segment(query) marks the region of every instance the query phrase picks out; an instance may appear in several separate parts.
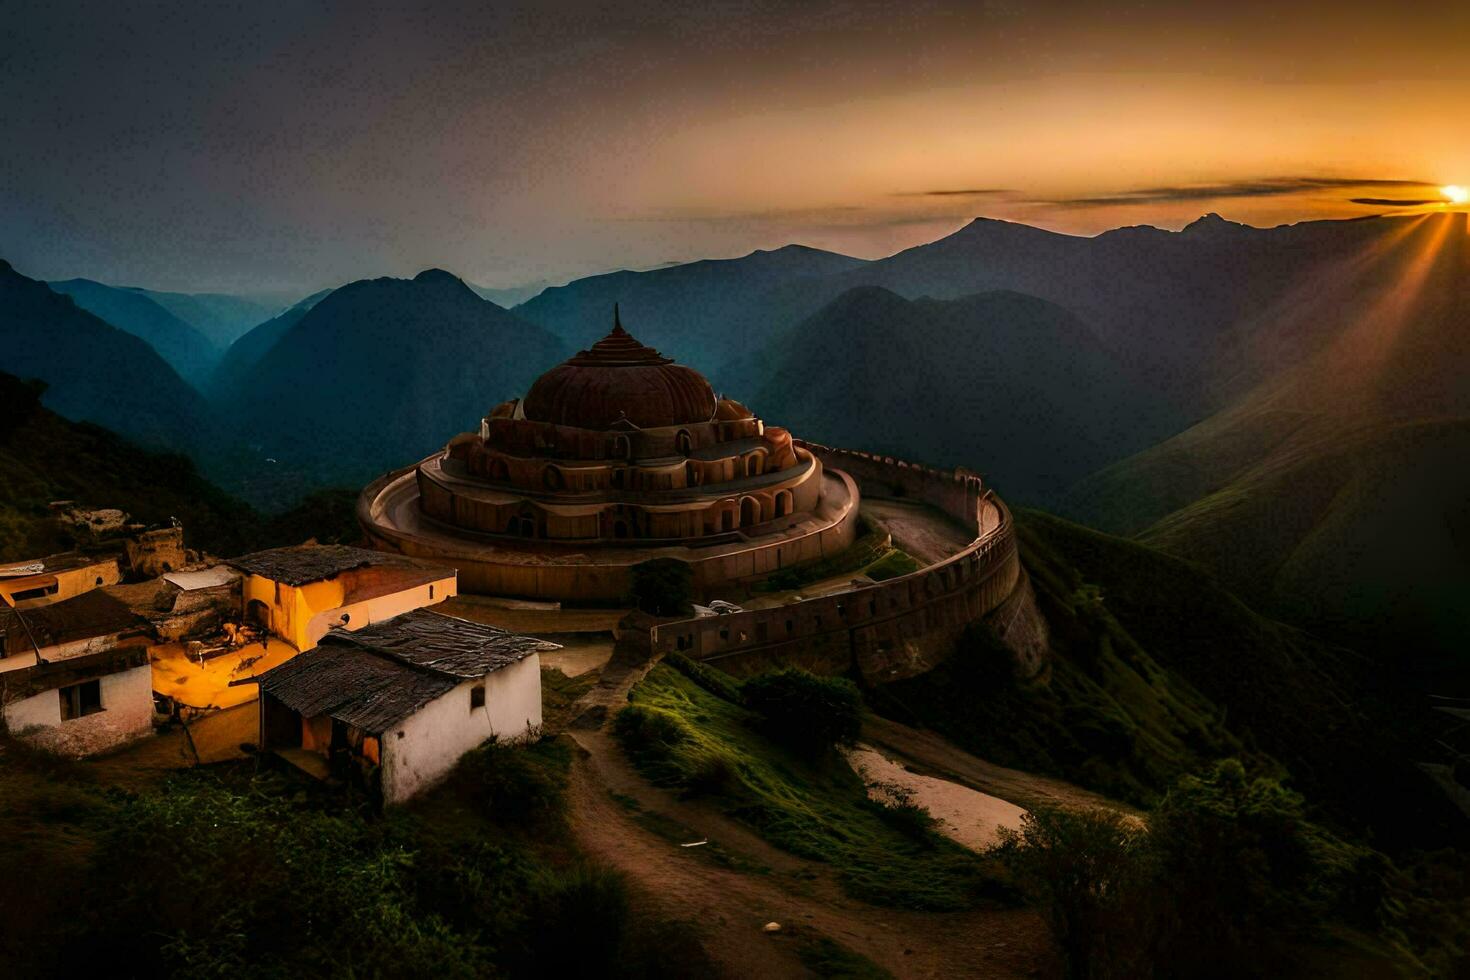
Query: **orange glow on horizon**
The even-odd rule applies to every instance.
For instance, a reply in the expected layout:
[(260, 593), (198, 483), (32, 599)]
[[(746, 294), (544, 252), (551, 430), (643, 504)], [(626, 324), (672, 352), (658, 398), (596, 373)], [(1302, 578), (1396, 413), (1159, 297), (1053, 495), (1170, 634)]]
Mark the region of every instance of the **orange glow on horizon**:
[(1452, 203), (1458, 205), (1470, 202), (1470, 192), (1465, 187), (1458, 185), (1447, 185), (1440, 188), (1440, 192)]

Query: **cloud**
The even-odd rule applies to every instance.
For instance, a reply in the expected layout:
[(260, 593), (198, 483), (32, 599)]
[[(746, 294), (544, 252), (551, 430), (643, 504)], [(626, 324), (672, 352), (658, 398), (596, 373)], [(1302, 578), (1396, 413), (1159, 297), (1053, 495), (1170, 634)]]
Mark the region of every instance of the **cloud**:
[(1043, 203), (1064, 207), (1091, 207), (1095, 206), (1199, 201), (1212, 199), (1281, 196), (1316, 190), (1379, 187), (1427, 187), (1429, 182), (1417, 180), (1374, 178), (1337, 178), (1292, 176), (1263, 178), (1202, 184), (1192, 184), (1142, 188), (1102, 195), (1050, 200)]
[(1409, 207), (1440, 204), (1444, 203), (1444, 199), (1403, 199), (1364, 197), (1350, 199), (1350, 203), (1375, 206), (1404, 207)]
[(961, 188), (959, 189), (938, 189), (918, 191), (910, 191), (894, 192), (893, 197), (969, 197), (992, 196), (1004, 195), (1014, 193), (1012, 189), (1000, 188)]

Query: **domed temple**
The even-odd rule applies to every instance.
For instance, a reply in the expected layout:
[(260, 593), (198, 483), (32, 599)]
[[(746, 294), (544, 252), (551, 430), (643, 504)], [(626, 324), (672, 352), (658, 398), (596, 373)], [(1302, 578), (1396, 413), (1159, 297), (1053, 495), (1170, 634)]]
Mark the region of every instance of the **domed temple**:
[(784, 429), (766, 425), (739, 401), (718, 396), (704, 376), (639, 343), (623, 328), (615, 310), (613, 331), (597, 343), (542, 375), (523, 397), (498, 405), (480, 422), (479, 431), (462, 433), (432, 457), (373, 482), (359, 500), (358, 517), (374, 546), (457, 566), (461, 591), (547, 599), (623, 599), (630, 591), (632, 566), (654, 557), (674, 557), (691, 564), (697, 593), (712, 596), (721, 586), (755, 581), (771, 572), (840, 552), (854, 541), (859, 503), (857, 485), (843, 472), (827, 468)]

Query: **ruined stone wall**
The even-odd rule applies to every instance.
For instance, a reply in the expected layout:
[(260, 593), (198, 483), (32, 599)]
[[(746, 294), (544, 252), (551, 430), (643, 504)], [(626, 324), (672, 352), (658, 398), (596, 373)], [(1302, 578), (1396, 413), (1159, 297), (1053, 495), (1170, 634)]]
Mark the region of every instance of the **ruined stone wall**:
[(910, 499), (933, 506), (975, 530), (975, 540), (955, 556), (910, 574), (848, 592), (774, 608), (667, 623), (653, 629), (653, 647), (660, 653), (679, 652), (737, 674), (749, 674), (778, 665), (797, 665), (821, 674), (855, 671), (868, 683), (881, 683), (924, 673), (948, 656), (960, 631), (1000, 607), (1023, 581), (1010, 514), (1002, 501), (984, 488), (980, 478), (964, 470), (945, 471), (868, 454), (801, 443), (832, 471), (845, 471), (865, 496)]

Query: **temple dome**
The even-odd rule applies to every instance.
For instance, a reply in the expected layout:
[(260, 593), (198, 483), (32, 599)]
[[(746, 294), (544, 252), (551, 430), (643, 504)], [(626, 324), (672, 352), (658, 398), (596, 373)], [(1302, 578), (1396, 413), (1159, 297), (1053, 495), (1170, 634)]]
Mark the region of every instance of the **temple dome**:
[(622, 326), (616, 312), (613, 330), (596, 344), (542, 375), (531, 387), (522, 403), (525, 419), (593, 430), (607, 430), (623, 419), (640, 428), (656, 428), (711, 421), (716, 409), (716, 398), (710, 383), (696, 370), (677, 364), (634, 339)]

